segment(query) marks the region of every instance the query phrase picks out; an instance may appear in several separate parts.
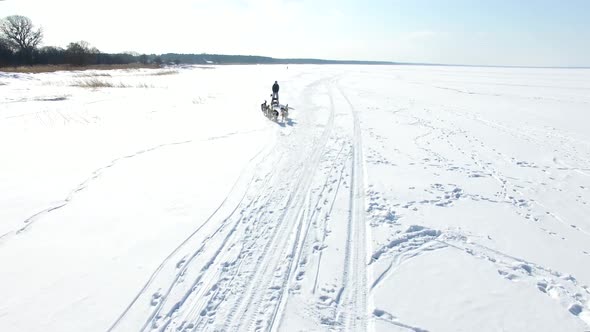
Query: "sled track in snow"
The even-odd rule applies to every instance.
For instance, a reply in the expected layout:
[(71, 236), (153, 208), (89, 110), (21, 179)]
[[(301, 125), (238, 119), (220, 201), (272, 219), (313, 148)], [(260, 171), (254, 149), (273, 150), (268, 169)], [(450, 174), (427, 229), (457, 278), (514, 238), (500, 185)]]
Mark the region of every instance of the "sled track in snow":
[[(344, 172), (347, 167), (343, 164), (337, 174), (339, 174), (336, 187), (334, 191), (330, 206), (326, 215), (330, 216), (334, 210), (334, 206), (336, 202), (336, 197), (341, 188), (344, 177)], [(320, 267), (322, 266), (323, 250), (321, 250), (318, 255), (318, 261), (315, 273), (314, 274), (314, 281), (312, 291), (313, 294), (315, 294), (317, 290), (320, 271)], [(328, 231), (328, 223), (324, 221), (322, 232), (321, 246), (323, 247), (325, 244)], [(328, 175), (325, 182), (319, 195), (322, 198), (324, 194), (324, 190), (326, 189), (330, 177)], [(339, 159), (342, 154), (346, 144), (342, 142), (342, 145), (335, 159)], [(334, 171), (335, 167), (333, 166), (330, 173)], [(319, 206), (316, 205), (316, 211)]]
[[(223, 265), (220, 267), (207, 268), (208, 275), (202, 278), (202, 284), (199, 288), (198, 292), (189, 295), (193, 297), (188, 307), (188, 312), (183, 315), (183, 322), (187, 322), (188, 326), (192, 326), (197, 330), (207, 329), (209, 322), (209, 312), (214, 312), (212, 308), (217, 309), (219, 295), (223, 297), (232, 295), (232, 283), (239, 283), (241, 276), (238, 272), (244, 263), (245, 259), (240, 259), (241, 251), (236, 258), (236, 252), (240, 248), (249, 248), (246, 239), (252, 239), (252, 235), (247, 235), (247, 224), (254, 221), (254, 218), (262, 218), (266, 212), (260, 212), (262, 207), (268, 205), (272, 198), (274, 191), (264, 193), (264, 189), (269, 187), (269, 184), (279, 176), (275, 170), (266, 177), (266, 180), (259, 191), (250, 202), (246, 201), (246, 206), (240, 211), (240, 217), (234, 224), (232, 230), (223, 241), (221, 246), (216, 251), (214, 257), (208, 263), (210, 266), (215, 263)], [(240, 241), (241, 237), (245, 239)]]
[[(322, 131), (318, 132), (314, 125), (297, 127), (301, 134), (282, 136), (274, 151), (260, 160), (270, 158), (272, 163), (262, 162), (253, 167), (253, 177), (240, 199), (228, 197), (234, 194), (233, 189), (225, 200), (202, 226), (193, 233), (166, 258), (127, 308), (108, 331), (132, 328), (148, 331), (245, 330), (270, 330), (277, 327), (289, 290), (289, 284), (301, 255), (305, 235), (310, 227), (310, 193), (312, 181), (332, 132), (334, 120), (334, 110), (333, 105)], [(326, 78), (315, 82), (308, 86), (308, 93), (317, 86), (326, 84), (330, 79)], [(220, 220), (220, 224), (210, 223), (211, 219)], [(136, 326), (140, 320), (144, 322), (141, 327)], [(148, 306), (150, 293), (152, 309)], [(174, 259), (179, 260), (174, 270)], [(262, 172), (265, 167), (269, 168), (267, 173)], [(217, 319), (218, 310), (221, 318)]]
[[(243, 229), (249, 215), (244, 212), (254, 209), (262, 201), (262, 207), (266, 205), (271, 197), (269, 193), (264, 194), (264, 190), (272, 180), (277, 177), (277, 171), (273, 170), (270, 174), (266, 174), (264, 184), (255, 188), (254, 193), (247, 190), (238, 203), (215, 231), (206, 237), (206, 241), (192, 257), (184, 263), (183, 269), (171, 284), (161, 306), (150, 317), (146, 322), (142, 330), (155, 329), (159, 331), (165, 331), (171, 323), (179, 330), (191, 330), (195, 328), (199, 330), (206, 312), (207, 306), (215, 296), (221, 293), (224, 289), (222, 282), (228, 278), (224, 274), (226, 265), (231, 261), (232, 250), (240, 244), (239, 240), (243, 234)], [(189, 287), (179, 287), (185, 279), (194, 280)], [(180, 294), (180, 299), (173, 297), (169, 295), (175, 291)], [(197, 255), (201, 256), (199, 262), (192, 262)], [(234, 261), (233, 266), (239, 266), (239, 262)], [(253, 183), (251, 182), (246, 188), (250, 188)], [(252, 179), (256, 179), (256, 173)], [(163, 305), (167, 305), (167, 311)], [(190, 270), (196, 271), (191, 274)]]
[[(281, 136), (276, 146), (261, 150), (242, 174), (228, 195), (207, 220), (168, 255), (108, 331), (132, 329), (147, 331), (257, 330), (264, 331), (279, 330), (284, 310), (303, 259), (307, 257), (304, 251), (311, 248), (310, 231), (317, 220), (316, 210), (319, 203), (312, 192), (314, 180), (331, 141), (338, 160), (345, 153), (350, 155), (342, 160), (345, 164), (331, 165), (330, 170), (339, 173), (337, 190), (342, 190), (341, 183), (350, 177), (348, 217), (344, 217), (346, 232), (342, 238), (344, 251), (341, 289), (333, 313), (335, 328), (346, 330), (366, 330), (369, 323), (367, 307), (367, 227), (365, 217), (364, 165), (360, 124), (354, 107), (342, 90), (334, 85), (335, 78), (324, 78), (309, 85), (303, 95), (311, 109), (303, 113), (298, 126), (291, 132), (278, 131)], [(335, 125), (335, 95), (339, 98), (347, 120), (353, 122), (344, 135), (333, 136)], [(330, 101), (323, 111), (309, 99), (317, 87), (327, 88)], [(316, 113), (325, 116), (319, 128), (312, 120)], [(313, 289), (317, 286), (319, 269), (308, 275), (316, 278)], [(352, 173), (343, 177), (346, 168)], [(235, 187), (245, 188), (242, 192)]]
[(367, 244), (367, 228), (365, 214), (364, 163), (362, 149), (362, 136), (360, 124), (356, 110), (344, 92), (339, 87), (339, 92), (346, 101), (347, 106), (351, 111), (353, 119), (353, 145), (350, 200), (350, 208), (348, 224), (348, 235), (345, 253), (345, 268), (343, 284), (343, 301), (340, 303), (344, 305), (344, 329), (348, 331), (367, 331), (367, 264), (366, 260)]
[[(301, 234), (304, 229), (308, 228), (311, 221), (307, 216), (309, 212), (305, 203), (309, 198), (313, 176), (317, 169), (333, 128), (334, 120), (334, 108), (331, 107), (329, 117), (322, 134), (310, 148), (312, 152), (301, 167), (297, 167), (289, 189), (291, 193), (285, 206), (284, 214), (277, 220), (278, 227), (265, 249), (262, 260), (263, 269), (258, 270), (250, 284), (257, 286), (250, 289), (246, 296), (242, 297), (241, 305), (237, 307), (237, 315), (233, 316), (234, 322), (225, 325), (230, 330), (271, 330), (276, 327), (277, 320), (289, 289), (289, 281), (293, 274), (295, 263), (301, 253)], [(252, 312), (251, 308), (257, 308), (261, 305), (268, 312)], [(321, 80), (310, 86), (308, 90), (317, 85), (324, 84), (326, 80)], [(299, 152), (295, 157), (307, 154), (306, 150)], [(274, 269), (275, 273), (268, 273)]]
[[(288, 275), (284, 280), (282, 291), (279, 300), (279, 305), (275, 308), (269, 330), (278, 331), (280, 327), (280, 321), (282, 317), (284, 308), (288, 300), (288, 293), (291, 289), (290, 283), (292, 283), (298, 269), (305, 265), (301, 262), (308, 257), (302, 258), (304, 250), (308, 249), (306, 243), (309, 239), (310, 230), (315, 222), (316, 214), (328, 182), (330, 177), (327, 176), (315, 206), (312, 209), (311, 181), (312, 177), (311, 175), (305, 199), (306, 205), (306, 210), (301, 214), (297, 231), (297, 236), (290, 255), (292, 258), (289, 263)], [(321, 140), (323, 143), (321, 151), (317, 151), (317, 159), (315, 162), (315, 168), (318, 169), (322, 158), (325, 154), (327, 145), (330, 140), (334, 127), (335, 108), (332, 96), (330, 93), (330, 114), (327, 127), (324, 131)], [(337, 154), (337, 158), (341, 155), (345, 145), (343, 143)], [(319, 273), (319, 265), (315, 275), (317, 283), (317, 273)], [(337, 168), (332, 164), (331, 171)], [(342, 179), (340, 175), (339, 186)]]
[[(227, 207), (231, 196), (235, 193), (239, 183), (244, 181), (244, 177), (247, 167), (237, 179), (223, 201), (220, 204), (206, 220), (192, 233), (182, 242), (165, 258), (151, 275), (148, 280), (131, 302), (120, 315), (107, 331), (111, 331), (115, 330), (128, 313), (137, 303), (141, 297), (146, 295), (149, 287), (153, 285), (161, 272), (170, 262), (179, 251), (184, 247), (205, 227), (209, 224), (211, 220), (219, 217), (223, 213), (221, 210)], [(169, 286), (167, 293), (161, 295), (161, 301), (144, 326), (141, 330), (145, 330), (147, 325), (159, 311), (159, 309), (174, 285), (183, 274), (191, 260), (201, 254), (210, 236), (203, 243), (192, 255), (187, 261), (184, 257), (182, 260), (183, 267), (175, 275)], [(223, 220), (227, 221), (236, 211), (240, 204), (244, 199), (247, 193), (243, 193), (240, 198), (238, 204), (230, 211), (228, 216)], [(214, 235), (226, 226), (226, 222), (221, 222), (212, 235)], [(250, 161), (251, 164), (264, 152), (264, 147)], [(248, 181), (252, 183), (253, 178)], [(181, 263), (176, 263), (177, 266)]]

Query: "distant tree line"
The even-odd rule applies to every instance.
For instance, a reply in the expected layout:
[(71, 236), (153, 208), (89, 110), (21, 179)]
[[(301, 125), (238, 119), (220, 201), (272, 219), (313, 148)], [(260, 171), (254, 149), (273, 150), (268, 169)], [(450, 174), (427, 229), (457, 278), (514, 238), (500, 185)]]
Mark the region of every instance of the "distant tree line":
[(385, 65), (396, 64), (392, 62), (372, 61), (338, 60), (333, 60), (313, 59), (309, 58), (303, 59), (284, 59), (260, 56), (244, 55), (201, 54), (187, 54), (167, 53), (160, 56), (162, 61), (166, 63), (202, 64), (381, 64)]
[(71, 42), (64, 48), (51, 46), (39, 47), (43, 39), (43, 32), (41, 28), (36, 28), (28, 17), (13, 15), (0, 20), (0, 67), (26, 65), (68, 65), (81, 66), (107, 64), (128, 64), (132, 63), (153, 64), (253, 64), (395, 64), (391, 62), (361, 61), (344, 61), (313, 59), (280, 59), (260, 56), (242, 55), (196, 54), (184, 54), (170, 53), (159, 55), (151, 54), (151, 55), (132, 53), (109, 54), (100, 52), (97, 48), (91, 47), (89, 43), (84, 41)]
[(70, 42), (65, 48), (51, 46), (39, 47), (43, 38), (43, 32), (41, 28), (36, 28), (28, 17), (13, 15), (0, 20), (0, 66), (41, 65), (68, 65), (81, 66), (101, 64), (107, 64), (154, 63), (161, 64), (160, 58), (155, 55), (143, 55), (126, 53), (114, 54), (103, 53), (85, 41)]

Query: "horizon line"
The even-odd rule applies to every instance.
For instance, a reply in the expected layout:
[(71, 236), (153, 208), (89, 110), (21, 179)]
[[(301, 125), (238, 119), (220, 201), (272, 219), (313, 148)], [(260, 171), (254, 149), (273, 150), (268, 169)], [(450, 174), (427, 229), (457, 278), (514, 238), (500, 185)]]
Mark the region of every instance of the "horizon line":
[[(262, 55), (242, 54), (201, 53), (184, 53), (169, 52), (158, 54), (161, 55), (172, 54), (193, 55), (233, 56), (250, 57), (257, 57), (283, 61), (296, 60), (300, 61), (302, 60), (328, 62), (339, 62), (343, 64), (350, 63), (359, 63), (381, 65), (404, 65), (427, 66), (442, 66), (465, 67), (479, 67), (498, 68), (549, 69), (590, 69), (590, 66), (553, 66), (549, 65), (545, 66), (525, 65), (508, 65), (490, 64), (486, 65), (482, 64), (469, 64), (447, 63), (405, 62), (401, 62), (386, 60), (351, 60), (349, 59), (345, 60), (327, 59), (308, 57), (304, 57), (298, 58), (294, 57), (280, 58)], [(156, 55), (156, 53), (152, 53), (152, 55)]]

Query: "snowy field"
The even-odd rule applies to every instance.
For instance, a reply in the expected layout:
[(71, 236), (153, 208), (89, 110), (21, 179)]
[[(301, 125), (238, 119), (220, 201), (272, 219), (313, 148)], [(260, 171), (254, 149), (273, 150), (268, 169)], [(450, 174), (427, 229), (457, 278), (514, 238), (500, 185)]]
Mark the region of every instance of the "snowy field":
[[(0, 331), (465, 331), (590, 331), (590, 70), (389, 66), (221, 66), (150, 70), (34, 74), (0, 73)], [(259, 110), (275, 79), (281, 84), (281, 101), (292, 107), (286, 123), (271, 123)], [(95, 89), (77, 86), (97, 81), (115, 86)]]

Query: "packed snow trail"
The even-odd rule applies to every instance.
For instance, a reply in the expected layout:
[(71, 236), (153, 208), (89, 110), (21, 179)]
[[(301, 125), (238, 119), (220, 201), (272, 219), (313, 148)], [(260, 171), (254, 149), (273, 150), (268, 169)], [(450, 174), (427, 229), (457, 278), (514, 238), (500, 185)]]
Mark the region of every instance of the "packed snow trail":
[[(327, 77), (310, 84), (300, 96), (303, 103), (297, 106), (298, 126), (277, 131), (278, 141), (266, 147), (260, 158), (254, 158), (244, 176), (250, 178), (247, 185), (237, 186), (248, 189), (242, 194), (233, 190), (207, 223), (171, 253), (150, 279), (148, 283), (109, 330), (205, 330), (212, 329), (235, 330), (271, 330), (278, 327), (295, 278), (301, 278), (303, 274), (295, 275), (296, 269), (300, 266), (306, 246), (314, 245), (308, 238), (314, 220), (312, 206), (317, 206), (322, 198), (312, 195), (314, 178), (323, 165), (322, 160), (339, 137), (333, 136), (335, 128), (342, 134), (342, 129), (347, 129), (345, 144), (351, 147), (351, 153), (341, 162), (351, 171), (338, 180), (350, 183), (350, 195), (345, 207), (348, 213), (335, 227), (346, 227), (346, 237), (340, 238), (345, 252), (342, 263), (340, 290), (344, 294), (338, 295), (334, 323), (347, 330), (365, 329), (368, 315), (366, 304), (366, 249), (364, 213), (363, 163), (359, 123), (351, 104), (337, 87), (337, 78)], [(335, 123), (336, 107), (342, 108), (350, 123), (343, 126)], [(146, 320), (138, 327), (137, 319), (142, 313), (149, 312)], [(317, 91), (327, 91), (329, 99), (323, 100)], [(342, 102), (335, 106), (334, 98), (340, 98)], [(144, 309), (147, 302), (153, 303), (149, 310)]]

